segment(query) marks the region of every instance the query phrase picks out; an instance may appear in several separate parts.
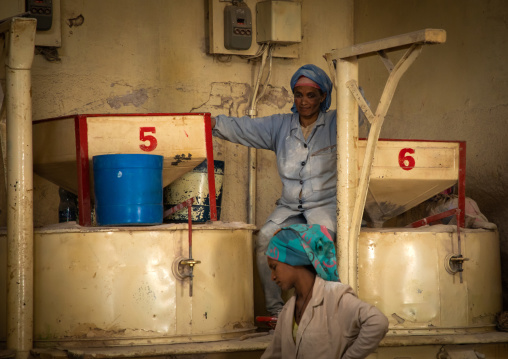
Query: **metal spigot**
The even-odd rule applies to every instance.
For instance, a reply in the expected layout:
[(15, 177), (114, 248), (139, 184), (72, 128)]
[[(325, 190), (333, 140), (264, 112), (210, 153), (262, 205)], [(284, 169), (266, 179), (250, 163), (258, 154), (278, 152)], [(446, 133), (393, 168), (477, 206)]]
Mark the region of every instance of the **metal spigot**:
[(445, 269), (451, 274), (459, 273), (461, 284), (463, 281), (462, 275), (463, 269), (463, 263), (464, 261), (468, 261), (470, 259), (464, 257), (460, 254), (450, 254), (446, 257), (445, 262)]
[(201, 262), (201, 261), (190, 258), (191, 259), (185, 259), (180, 261), (180, 264), (184, 265), (188, 265), (192, 268), (194, 265), (202, 263)]
[[(173, 271), (176, 277), (182, 280), (186, 278), (190, 278), (189, 296), (193, 296), (193, 267), (196, 265), (201, 263), (201, 261), (190, 258), (178, 258), (174, 263)], [(185, 270), (185, 266), (188, 266), (188, 270)]]
[(464, 261), (468, 261), (469, 259), (470, 258), (466, 258), (461, 255), (454, 255), (450, 257), (450, 261), (455, 264), (456, 268), (457, 267), (456, 271), (458, 272), (462, 272), (463, 271), (463, 267), (462, 266)]
[[(193, 266), (202, 262), (192, 258), (192, 213), (191, 208), (194, 201), (193, 197), (177, 205), (164, 212), (163, 217), (166, 217), (186, 207), (188, 211), (188, 222), (189, 244), (189, 258), (184, 258), (178, 257), (173, 263), (173, 272), (178, 279), (182, 280), (188, 277), (190, 280), (189, 294), (192, 298), (193, 292)], [(189, 270), (186, 274), (182, 266), (189, 266)]]

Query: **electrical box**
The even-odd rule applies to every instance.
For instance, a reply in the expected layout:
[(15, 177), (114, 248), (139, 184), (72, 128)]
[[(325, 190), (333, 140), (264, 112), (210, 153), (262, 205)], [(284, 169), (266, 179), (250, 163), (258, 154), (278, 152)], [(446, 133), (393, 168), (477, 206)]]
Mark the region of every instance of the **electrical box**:
[(17, 16), (25, 16), (37, 18), (37, 29), (35, 39), (35, 46), (61, 47), (61, 27), (60, 4), (61, 0), (0, 0), (0, 21)]
[(257, 21), (256, 26), (257, 30), (256, 39), (257, 43), (265, 43), (267, 42), (281, 44), (301, 43), (301, 4), (298, 2), (283, 0), (269, 0), (263, 1), (257, 3), (256, 12)]
[(240, 2), (236, 4), (226, 6), (224, 10), (224, 47), (229, 50), (247, 50), (251, 47), (252, 39), (252, 17), (250, 8), (243, 2)]
[(53, 12), (53, 7), (52, 0), (26, 0), (26, 5), (25, 10), (29, 13), (28, 17), (36, 18), (37, 22), (37, 31), (45, 31), (50, 30), (52, 26)]
[[(245, 21), (243, 26), (240, 21), (240, 25), (237, 20), (235, 27), (232, 22), (225, 24), (225, 17), (235, 15), (225, 10), (227, 7), (235, 4), (240, 5), (240, 0), (208, 0), (208, 8), (209, 12), (207, 17), (208, 25), (208, 30), (207, 53), (214, 55), (228, 55), (251, 56), (259, 55), (259, 50), (262, 45), (256, 41), (256, 22), (256, 6), (261, 0), (245, 0), (241, 1), (250, 9), (251, 21), (251, 43), (249, 49), (238, 49), (239, 45), (234, 45), (233, 40), (234, 28), (237, 27), (241, 34), (242, 28), (245, 32), (248, 26)], [(274, 45), (272, 55), (275, 58), (298, 58), (301, 44), (297, 43), (282, 43)], [(245, 41), (241, 44), (245, 46), (246, 39), (241, 38)], [(301, 3), (301, 0), (290, 1)], [(226, 48), (226, 42), (230, 48)], [(5, 0), (0, 0), (0, 8), (2, 1)], [(229, 30), (229, 34), (224, 33)], [(243, 36), (247, 37), (247, 33)]]

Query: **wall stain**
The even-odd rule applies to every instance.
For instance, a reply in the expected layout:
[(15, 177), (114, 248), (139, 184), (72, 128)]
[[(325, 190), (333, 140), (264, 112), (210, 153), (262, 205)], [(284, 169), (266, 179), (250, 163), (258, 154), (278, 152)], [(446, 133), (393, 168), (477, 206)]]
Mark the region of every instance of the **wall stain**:
[(293, 104), (294, 101), (293, 94), (288, 91), (285, 87), (273, 87), (270, 85), (267, 86), (266, 93), (258, 100), (258, 105), (263, 104), (263, 105), (274, 106), (278, 108), (278, 109), (282, 109), (289, 104)]
[[(213, 82), (211, 86), (209, 97), (205, 102), (191, 109), (190, 112), (211, 112), (214, 110), (219, 113), (223, 113), (232, 116), (245, 116), (245, 110), (249, 107), (251, 102), (253, 89), (251, 85), (247, 83), (221, 82)], [(293, 96), (285, 87), (273, 87), (268, 85), (264, 95), (258, 100), (257, 107), (264, 106), (281, 109), (288, 105), (293, 103)], [(263, 88), (259, 88), (260, 94)]]
[(170, 165), (176, 166), (180, 163), (184, 161), (188, 161), (192, 159), (192, 154), (190, 153), (189, 152), (187, 156), (184, 154), (179, 154), (174, 156), (175, 161), (170, 163), (172, 164)]
[(81, 14), (76, 17), (67, 19), (67, 24), (71, 29), (73, 26), (78, 27), (76, 26), (81, 26), (84, 22), (84, 18), (82, 14)]
[(111, 97), (107, 99), (107, 102), (111, 108), (118, 109), (124, 106), (132, 105), (138, 107), (144, 104), (148, 99), (148, 94), (147, 90), (143, 88), (143, 89), (136, 90), (129, 94), (118, 96)]

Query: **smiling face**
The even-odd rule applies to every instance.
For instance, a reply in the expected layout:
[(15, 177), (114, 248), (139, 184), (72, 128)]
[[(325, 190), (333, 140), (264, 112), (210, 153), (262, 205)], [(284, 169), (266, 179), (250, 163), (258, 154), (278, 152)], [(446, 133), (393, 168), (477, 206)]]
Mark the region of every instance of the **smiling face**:
[(276, 282), (277, 285), (283, 290), (288, 290), (294, 287), (294, 284), (296, 280), (296, 272), (294, 268), (290, 265), (278, 261), (271, 258), (267, 258), (269, 267), (271, 270), (271, 279)]
[(294, 88), (294, 99), (296, 108), (299, 114), (301, 119), (308, 120), (316, 120), (319, 114), (320, 108), (320, 104), (324, 101), (326, 97), (326, 93), (322, 93), (319, 89), (309, 86), (299, 86)]

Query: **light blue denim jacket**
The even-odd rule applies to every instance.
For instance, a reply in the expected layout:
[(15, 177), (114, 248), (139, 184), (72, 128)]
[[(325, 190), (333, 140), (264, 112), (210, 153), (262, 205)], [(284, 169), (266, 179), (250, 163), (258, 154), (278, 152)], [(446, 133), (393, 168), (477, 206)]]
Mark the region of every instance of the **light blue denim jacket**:
[(319, 224), (324, 225), (332, 231), (336, 232), (336, 125), (336, 110), (325, 112), (320, 112), (314, 128), (306, 141), (303, 136), (298, 114), (278, 114), (266, 117), (252, 118), (246, 116), (239, 118), (222, 115), (216, 116), (216, 124), (213, 130), (213, 135), (231, 142), (260, 149), (267, 149), (276, 152), (278, 171), (283, 185), (281, 198), (277, 202), (277, 207), (267, 219), (279, 224), (293, 215), (303, 214), (309, 224)]

